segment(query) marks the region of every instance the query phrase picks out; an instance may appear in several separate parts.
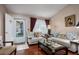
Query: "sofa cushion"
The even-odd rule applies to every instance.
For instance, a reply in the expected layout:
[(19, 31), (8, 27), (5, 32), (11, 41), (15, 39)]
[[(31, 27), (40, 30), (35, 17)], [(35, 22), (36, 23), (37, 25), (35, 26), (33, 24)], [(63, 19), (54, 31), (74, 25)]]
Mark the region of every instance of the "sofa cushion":
[(51, 37), (52, 41), (53, 41), (64, 46), (69, 47), (70, 47), (70, 41), (68, 40), (59, 38)]
[(67, 39), (72, 40), (76, 39), (77, 38), (77, 34), (74, 32), (67, 32), (66, 35)]
[(47, 39), (43, 38), (38, 41), (44, 43), (45, 43), (45, 40)]
[(29, 32), (28, 34), (28, 38), (30, 38), (34, 37), (34, 33), (33, 32)]

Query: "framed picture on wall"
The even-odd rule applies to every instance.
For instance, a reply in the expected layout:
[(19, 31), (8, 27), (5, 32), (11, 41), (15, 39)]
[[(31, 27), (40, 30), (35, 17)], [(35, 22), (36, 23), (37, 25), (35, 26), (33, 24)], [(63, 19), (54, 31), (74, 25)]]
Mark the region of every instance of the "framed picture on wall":
[(75, 26), (76, 22), (75, 15), (72, 15), (65, 17), (65, 25), (66, 27), (70, 27)]

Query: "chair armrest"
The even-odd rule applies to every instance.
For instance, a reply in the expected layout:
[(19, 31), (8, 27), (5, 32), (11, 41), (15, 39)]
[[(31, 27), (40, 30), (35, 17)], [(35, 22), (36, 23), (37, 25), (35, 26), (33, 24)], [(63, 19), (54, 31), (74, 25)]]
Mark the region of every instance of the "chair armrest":
[(5, 43), (11, 43), (11, 45), (13, 45), (13, 41), (7, 41), (3, 42), (5, 46)]

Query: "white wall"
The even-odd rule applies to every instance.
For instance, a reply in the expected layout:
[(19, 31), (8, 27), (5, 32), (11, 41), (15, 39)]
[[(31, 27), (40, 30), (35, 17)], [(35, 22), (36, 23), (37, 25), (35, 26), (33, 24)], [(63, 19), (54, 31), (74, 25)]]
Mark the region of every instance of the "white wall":
[(25, 19), (26, 26), (25, 24), (26, 28), (26, 32), (29, 28), (30, 30), (30, 17), (27, 17), (26, 15), (26, 21)]

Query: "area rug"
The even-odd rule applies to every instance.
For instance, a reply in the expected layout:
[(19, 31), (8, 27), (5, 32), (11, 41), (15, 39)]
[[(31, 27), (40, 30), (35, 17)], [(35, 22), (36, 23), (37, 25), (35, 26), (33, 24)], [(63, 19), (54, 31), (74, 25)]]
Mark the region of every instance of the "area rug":
[(28, 49), (29, 47), (27, 43), (23, 44), (16, 45), (17, 49), (17, 51), (20, 50)]

